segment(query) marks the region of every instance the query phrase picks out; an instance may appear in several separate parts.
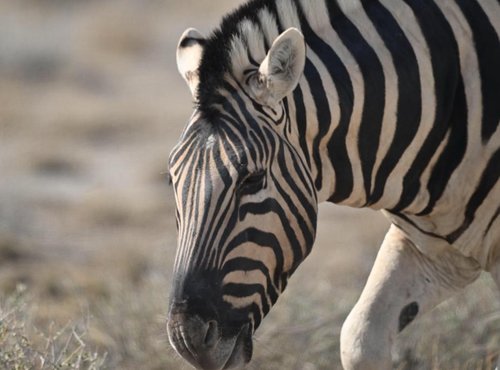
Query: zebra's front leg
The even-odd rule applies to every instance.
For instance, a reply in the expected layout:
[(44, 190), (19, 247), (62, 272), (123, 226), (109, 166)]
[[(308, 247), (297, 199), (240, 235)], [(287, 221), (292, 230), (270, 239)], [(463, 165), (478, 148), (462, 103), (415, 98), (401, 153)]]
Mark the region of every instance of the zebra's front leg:
[[(492, 277), (496, 284), (498, 289), (500, 289), (500, 259), (497, 259), (496, 261), (492, 263), (490, 268), (489, 271)], [(497, 359), (496, 368), (496, 370), (500, 370), (500, 355)], [(499, 244), (498, 249), (500, 249), (500, 245)]]
[(405, 235), (402, 231), (393, 225), (387, 233), (365, 287), (358, 301), (344, 323), (341, 333), (341, 357), (343, 367), (347, 370), (361, 369), (366, 370), (377, 370), (390, 369), (392, 365), (391, 350), (394, 337), (417, 317), (428, 311), (458, 290), (464, 287), (476, 279), (480, 272), (479, 266), (476, 262), (457, 253), (451, 247), (443, 248), (431, 258), (423, 254)]

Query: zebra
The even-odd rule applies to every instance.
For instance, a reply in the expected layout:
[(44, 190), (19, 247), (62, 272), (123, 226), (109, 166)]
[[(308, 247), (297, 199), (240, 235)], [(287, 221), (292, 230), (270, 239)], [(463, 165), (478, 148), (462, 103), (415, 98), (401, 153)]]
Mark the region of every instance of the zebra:
[(192, 94), (196, 108), (169, 158), (169, 173), (175, 197), (178, 240), (167, 326), (170, 341), (175, 350), (193, 366), (204, 369), (225, 369), (243, 367), (252, 358), (252, 336), (287, 285), (288, 279), (310, 252), (315, 238), (319, 202), (382, 210), (391, 223), (361, 296), (344, 322), (341, 332), (341, 363), (345, 369), (387, 369), (391, 367), (391, 347), (396, 337), (409, 323), (477, 279), (481, 271), (488, 271), (500, 285), (500, 128), (500, 3), (494, 0), (250, 0), (224, 17), (219, 27), (208, 38), (192, 27), (182, 34), (177, 49), (177, 65)]

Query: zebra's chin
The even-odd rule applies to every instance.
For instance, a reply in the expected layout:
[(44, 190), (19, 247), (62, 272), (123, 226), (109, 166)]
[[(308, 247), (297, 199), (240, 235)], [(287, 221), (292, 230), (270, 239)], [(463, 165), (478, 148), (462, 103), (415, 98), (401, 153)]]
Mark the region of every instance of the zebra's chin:
[(235, 336), (229, 337), (215, 336), (207, 332), (201, 343), (197, 337), (198, 333), (206, 331), (201, 321), (190, 319), (182, 323), (176, 320), (170, 319), (168, 325), (168, 330), (170, 342), (177, 352), (182, 357), (192, 365), (198, 369), (209, 370), (216, 370), (237, 369), (242, 368), (251, 360), (253, 349), (252, 336), (252, 332), (249, 324), (245, 324)]
[(223, 368), (224, 369), (236, 369), (241, 368), (251, 360), (252, 355), (253, 351), (253, 347), (251, 331), (249, 324), (246, 324), (239, 333), (236, 339), (232, 352), (229, 357)]

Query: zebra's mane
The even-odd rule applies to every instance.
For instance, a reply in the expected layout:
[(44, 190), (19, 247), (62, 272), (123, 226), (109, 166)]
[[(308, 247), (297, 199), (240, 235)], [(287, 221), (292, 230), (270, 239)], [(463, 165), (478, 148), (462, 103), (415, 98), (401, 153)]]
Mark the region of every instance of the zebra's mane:
[(354, 2), (350, 0), (250, 0), (231, 13), (224, 17), (220, 25), (205, 42), (202, 58), (199, 69), (198, 106), (201, 113), (208, 117), (217, 111), (214, 107), (223, 101), (220, 91), (224, 83), (226, 74), (230, 74), (241, 81), (245, 70), (250, 67), (257, 68), (264, 59), (274, 40), (287, 28), (294, 27), (300, 30), (303, 23), (313, 25), (318, 29), (331, 24), (324, 1), (333, 1), (346, 11), (350, 11), (359, 6), (359, 2)]
[[(219, 91), (224, 83), (224, 78), (227, 73), (235, 73), (233, 66), (238, 65), (242, 68), (248, 67), (250, 63), (256, 60), (262, 61), (270, 47), (259, 17), (259, 12), (264, 11), (268, 14), (274, 14), (276, 10), (276, 0), (250, 0), (223, 18), (219, 26), (206, 41), (202, 58), (199, 69), (200, 82), (198, 88), (198, 109), (208, 118), (215, 112), (214, 106), (221, 103), (222, 97)], [(246, 63), (241, 59), (247, 58)]]

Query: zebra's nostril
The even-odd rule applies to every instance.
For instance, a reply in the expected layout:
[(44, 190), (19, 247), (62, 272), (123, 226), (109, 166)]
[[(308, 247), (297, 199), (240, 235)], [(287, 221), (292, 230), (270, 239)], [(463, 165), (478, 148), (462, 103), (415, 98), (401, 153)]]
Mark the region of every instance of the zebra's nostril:
[(205, 335), (204, 342), (205, 346), (210, 347), (212, 347), (216, 345), (219, 337), (217, 321), (212, 320), (208, 322), (207, 326), (207, 330)]

